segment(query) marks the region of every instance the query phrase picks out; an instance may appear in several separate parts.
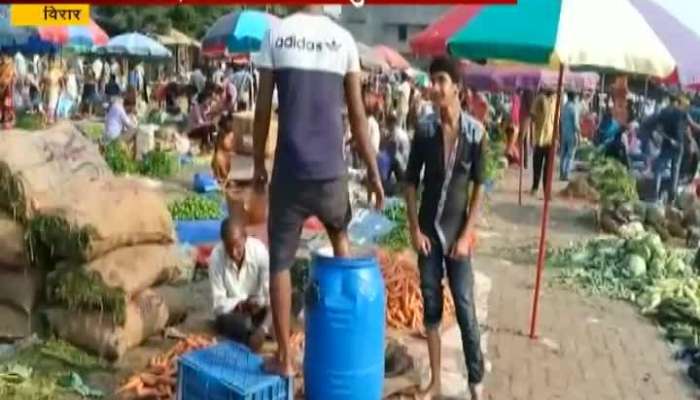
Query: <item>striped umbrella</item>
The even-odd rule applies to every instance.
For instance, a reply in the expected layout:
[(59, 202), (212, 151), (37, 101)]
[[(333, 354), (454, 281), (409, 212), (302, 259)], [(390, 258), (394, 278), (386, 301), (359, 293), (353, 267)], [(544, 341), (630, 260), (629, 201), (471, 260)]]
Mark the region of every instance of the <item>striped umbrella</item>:
[(43, 40), (51, 43), (78, 49), (90, 49), (95, 46), (105, 46), (109, 40), (108, 36), (100, 26), (90, 19), (89, 24), (85, 26), (66, 26), (44, 27), (38, 28), (39, 36)]
[(0, 52), (7, 53), (21, 52), (26, 54), (45, 53), (56, 52), (57, 46), (41, 40), (36, 29), (29, 27), (20, 27), (12, 26), (10, 22), (9, 9), (8, 5), (0, 5)]
[(207, 31), (202, 41), (202, 51), (208, 55), (219, 55), (227, 53), (248, 53), (255, 52), (260, 50), (262, 38), (272, 24), (276, 24), (280, 19), (275, 16), (264, 12), (253, 10), (244, 10), (227, 14), (219, 18)]
[(434, 56), (448, 52), (457, 56), (474, 59), (503, 59), (554, 66), (561, 63), (571, 66), (589, 66), (666, 77), (675, 71), (683, 84), (688, 85), (700, 81), (700, 36), (700, 21), (686, 15), (700, 15), (700, 7), (685, 0), (520, 0), (517, 5), (505, 6), (464, 5), (454, 7), (409, 42), (414, 54)]

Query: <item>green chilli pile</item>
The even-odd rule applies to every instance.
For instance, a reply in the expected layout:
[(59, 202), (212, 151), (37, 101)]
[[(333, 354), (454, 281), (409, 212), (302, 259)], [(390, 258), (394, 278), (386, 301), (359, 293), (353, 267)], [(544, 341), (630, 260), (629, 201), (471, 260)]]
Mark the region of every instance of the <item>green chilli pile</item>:
[(174, 201), (169, 204), (168, 208), (174, 220), (204, 220), (219, 219), (223, 217), (220, 201), (216, 198), (194, 194), (188, 196), (183, 199)]

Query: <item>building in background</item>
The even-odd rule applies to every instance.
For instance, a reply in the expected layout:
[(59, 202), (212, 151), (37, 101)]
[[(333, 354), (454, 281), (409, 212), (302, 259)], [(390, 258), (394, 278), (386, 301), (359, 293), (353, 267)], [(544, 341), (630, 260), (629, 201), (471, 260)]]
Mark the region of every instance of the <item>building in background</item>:
[(396, 49), (406, 56), (410, 56), (409, 39), (425, 28), (448, 10), (450, 6), (366, 6), (359, 8), (350, 5), (342, 6), (339, 20), (342, 25), (352, 33), (357, 41), (370, 45), (384, 44)]

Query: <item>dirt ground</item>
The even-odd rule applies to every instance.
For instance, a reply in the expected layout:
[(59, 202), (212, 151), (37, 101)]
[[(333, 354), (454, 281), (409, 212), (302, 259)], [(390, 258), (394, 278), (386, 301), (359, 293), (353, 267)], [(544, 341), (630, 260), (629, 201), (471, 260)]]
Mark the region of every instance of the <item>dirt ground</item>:
[[(493, 367), (486, 379), (487, 398), (494, 400), (615, 399), (678, 400), (699, 398), (695, 388), (684, 375), (682, 367), (672, 359), (672, 350), (662, 339), (657, 329), (650, 322), (639, 315), (633, 306), (622, 302), (588, 297), (574, 290), (551, 285), (546, 274), (541, 301), (537, 340), (530, 340), (527, 336), (529, 325), (541, 213), (541, 199), (524, 193), (522, 207), (517, 204), (517, 172), (510, 170), (504, 179), (489, 196), (480, 225), (479, 243), (474, 262), (477, 271), (490, 279), (487, 305), (488, 315), (482, 328), (487, 338), (487, 355)], [(548, 243), (552, 246), (563, 246), (574, 241), (584, 240), (597, 234), (593, 221), (593, 206), (556, 198), (551, 207)], [(90, 382), (110, 393), (126, 375), (142, 368), (150, 357), (168, 348), (174, 340), (153, 337), (143, 346), (131, 351), (117, 364), (115, 373), (92, 374), (89, 378)], [(184, 332), (208, 332), (209, 288), (206, 277), (201, 277), (183, 290), (191, 300), (189, 317), (178, 329)], [(202, 166), (187, 169), (168, 189), (172, 196), (178, 196), (191, 181), (192, 173)], [(459, 335), (452, 335), (445, 348), (452, 352), (459, 349)], [(523, 182), (530, 182), (526, 174)]]

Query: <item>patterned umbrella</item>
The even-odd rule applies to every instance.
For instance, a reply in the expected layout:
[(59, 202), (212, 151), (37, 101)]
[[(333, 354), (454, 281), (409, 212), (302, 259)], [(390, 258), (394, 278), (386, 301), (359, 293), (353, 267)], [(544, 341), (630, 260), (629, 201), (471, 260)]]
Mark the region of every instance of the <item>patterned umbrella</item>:
[(373, 48), (374, 52), (378, 57), (389, 65), (392, 69), (403, 70), (409, 69), (411, 67), (408, 61), (400, 54), (397, 51), (390, 47), (382, 45), (378, 45)]
[[(678, 67), (679, 71), (688, 70), (680, 76), (697, 75), (694, 71), (700, 68), (696, 56), (691, 54), (700, 46), (700, 37), (694, 34), (657, 3), (647, 0), (589, 0), (584, 2), (575, 0), (520, 0), (517, 5), (506, 7), (482, 6), (467, 23), (447, 40), (448, 51), (457, 56), (480, 59), (506, 59), (538, 64), (599, 67), (663, 77), (668, 76)], [(595, 29), (591, 29), (590, 21), (595, 21)]]
[(90, 49), (95, 46), (103, 46), (107, 44), (109, 40), (108, 35), (91, 19), (88, 26), (69, 26), (41, 27), (37, 29), (42, 40), (55, 44), (80, 49)]
[(252, 10), (245, 10), (229, 13), (219, 18), (207, 31), (202, 41), (202, 51), (208, 55), (218, 55), (228, 53), (247, 53), (259, 51), (261, 45), (261, 41), (265, 33), (272, 24), (276, 24), (280, 19), (275, 16), (264, 12)]
[(150, 37), (135, 32), (133, 33), (128, 33), (116, 36), (109, 40), (106, 45), (98, 48), (98, 52), (112, 54), (149, 57), (168, 58), (173, 54), (165, 47)]

